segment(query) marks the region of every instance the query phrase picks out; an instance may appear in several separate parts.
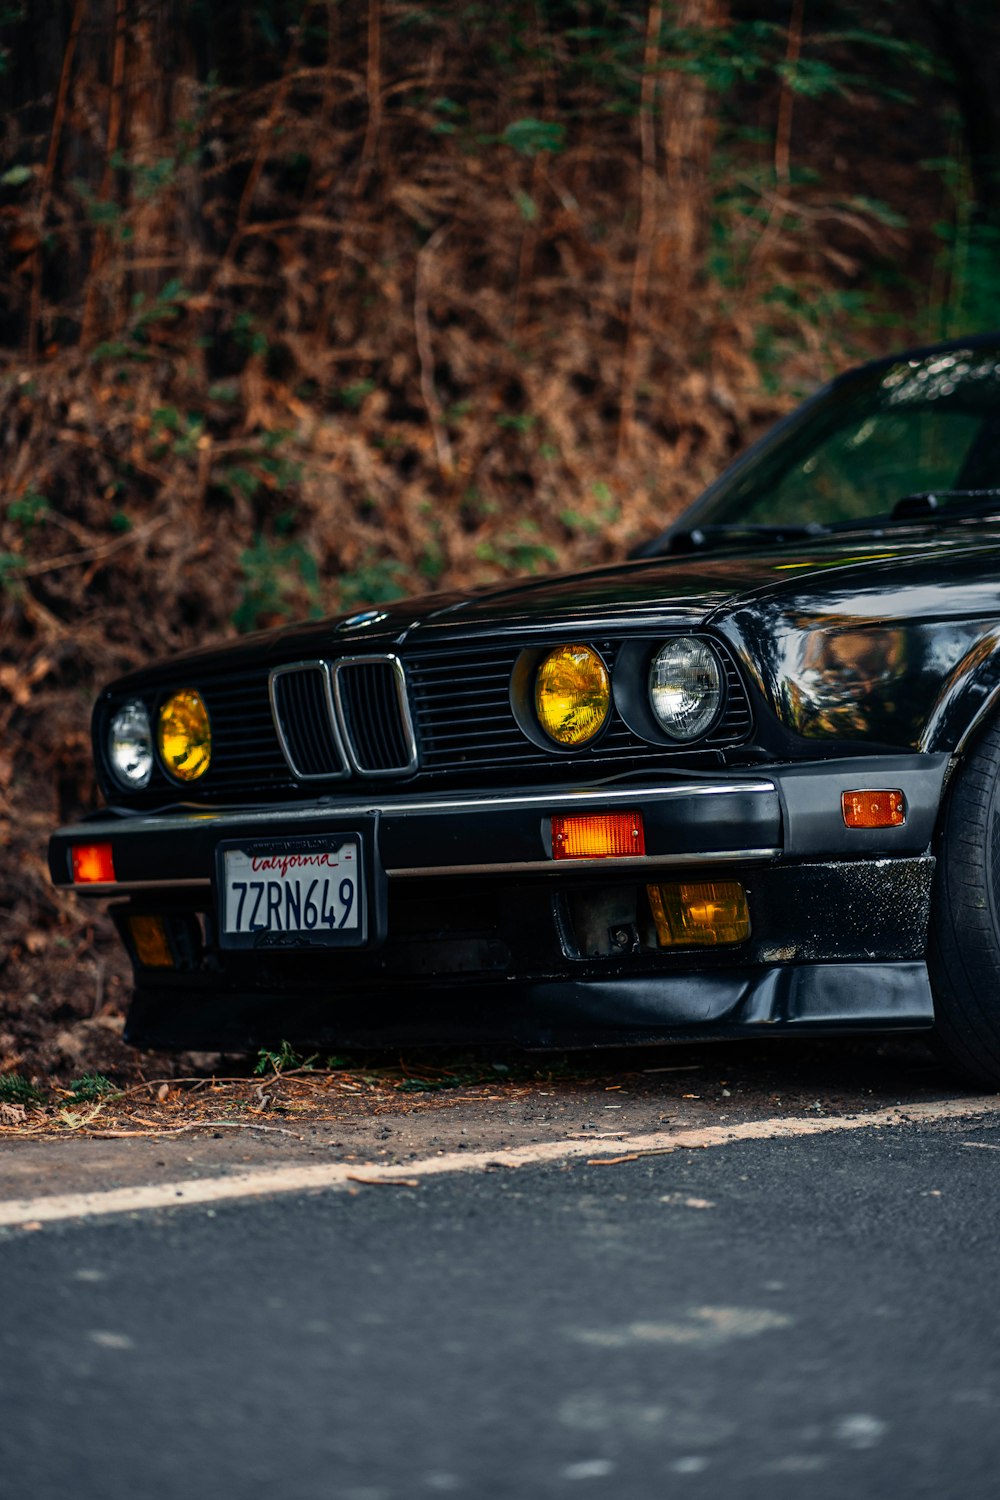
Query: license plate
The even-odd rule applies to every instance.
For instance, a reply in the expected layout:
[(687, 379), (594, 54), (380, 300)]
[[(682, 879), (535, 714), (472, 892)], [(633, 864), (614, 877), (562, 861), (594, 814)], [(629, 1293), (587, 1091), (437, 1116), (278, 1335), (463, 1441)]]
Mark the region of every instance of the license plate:
[(360, 946), (367, 938), (367, 887), (361, 835), (339, 834), (285, 840), (236, 842), (220, 846), (218, 872), (220, 939), (222, 947), (271, 947)]

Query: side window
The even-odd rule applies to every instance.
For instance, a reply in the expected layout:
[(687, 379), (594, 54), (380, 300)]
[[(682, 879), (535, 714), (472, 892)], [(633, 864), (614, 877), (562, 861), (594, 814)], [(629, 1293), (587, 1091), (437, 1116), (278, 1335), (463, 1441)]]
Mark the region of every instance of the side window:
[(747, 523), (758, 525), (789, 520), (831, 522), (867, 517), (892, 510), (894, 503), (905, 495), (923, 491), (961, 487), (964, 461), (983, 420), (980, 415), (929, 404), (879, 412), (857, 420), (838, 430), (764, 489), (742, 514)]

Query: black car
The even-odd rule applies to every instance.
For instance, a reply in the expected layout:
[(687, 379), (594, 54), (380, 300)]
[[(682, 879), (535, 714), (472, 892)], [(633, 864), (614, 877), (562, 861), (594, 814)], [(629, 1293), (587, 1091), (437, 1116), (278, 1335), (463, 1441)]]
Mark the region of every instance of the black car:
[(93, 711), (94, 754), (108, 808), (52, 836), (49, 863), (55, 883), (107, 898), (136, 970), (127, 1035), (146, 1044), (243, 1047), (280, 1039), (348, 1045), (456, 1041), (568, 1046), (760, 1035), (932, 1029), (954, 1062), (985, 1081), (1000, 1082), (1000, 333), (890, 356), (835, 379), (745, 454), (672, 526), (631, 561), (583, 574), (523, 581), (467, 596), (435, 596), (264, 634), (166, 661), (112, 683)]

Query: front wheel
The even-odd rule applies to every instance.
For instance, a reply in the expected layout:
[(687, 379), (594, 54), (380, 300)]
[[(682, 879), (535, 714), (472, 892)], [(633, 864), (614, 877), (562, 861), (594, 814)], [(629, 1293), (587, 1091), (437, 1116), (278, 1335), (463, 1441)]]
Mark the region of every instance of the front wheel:
[(937, 1045), (944, 1057), (974, 1081), (1000, 1090), (1000, 724), (994, 723), (982, 736), (955, 775), (947, 797), (941, 829), (933, 897), (928, 962), (935, 1004)]

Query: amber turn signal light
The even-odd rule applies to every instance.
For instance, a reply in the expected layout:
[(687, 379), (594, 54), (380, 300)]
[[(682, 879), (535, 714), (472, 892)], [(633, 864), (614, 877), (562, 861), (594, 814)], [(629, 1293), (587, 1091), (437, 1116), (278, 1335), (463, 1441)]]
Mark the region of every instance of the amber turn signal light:
[(861, 829), (877, 829), (900, 826), (905, 823), (906, 815), (905, 799), (901, 790), (867, 790), (845, 791), (842, 795), (842, 807), (844, 823), (848, 828)]
[(553, 859), (618, 858), (645, 854), (644, 830), (641, 814), (637, 812), (553, 816), (551, 820), (551, 846)]
[(115, 883), (115, 875), (112, 844), (108, 843), (72, 845), (71, 855), (73, 884), (101, 883), (99, 884)]
[(719, 881), (648, 885), (647, 893), (660, 947), (689, 946), (719, 946), (743, 942), (750, 934), (750, 920), (744, 887), (737, 881)]

